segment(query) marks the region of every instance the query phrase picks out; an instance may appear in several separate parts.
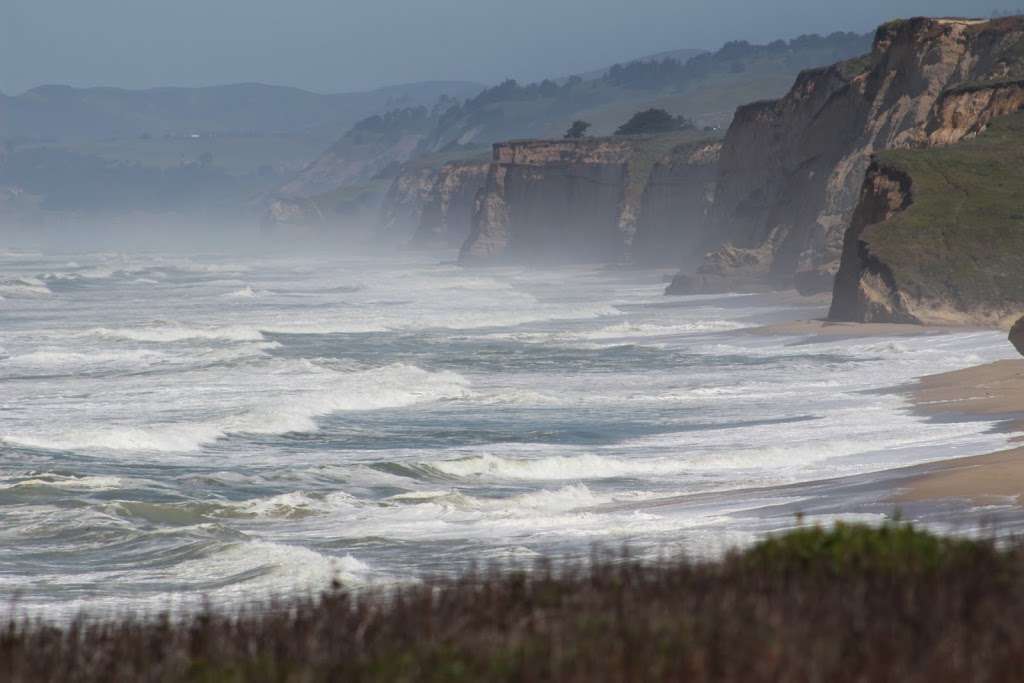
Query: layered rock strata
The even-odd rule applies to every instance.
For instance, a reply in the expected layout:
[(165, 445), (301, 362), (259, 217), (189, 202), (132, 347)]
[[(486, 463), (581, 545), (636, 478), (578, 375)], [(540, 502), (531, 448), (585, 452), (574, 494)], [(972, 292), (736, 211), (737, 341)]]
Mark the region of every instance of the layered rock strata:
[[(627, 261), (640, 223), (646, 189), (655, 164), (681, 144), (694, 142), (694, 132), (655, 136), (516, 141), (496, 144), (485, 184), (476, 201), (471, 232), (461, 250), (460, 261), (465, 264), (524, 262), (529, 263), (614, 263)], [(697, 192), (703, 203), (704, 191)], [(711, 158), (717, 150), (708, 151)]]
[(680, 145), (654, 166), (643, 193), (637, 228), (631, 247), (632, 262), (639, 266), (664, 267), (695, 261), (702, 256), (707, 246), (703, 228), (714, 200), (721, 143), (716, 141)]
[(443, 165), (435, 174), (430, 191), (426, 194), (420, 207), (417, 227), (412, 239), (413, 246), (438, 246), (459, 247), (465, 242), (471, 231), (477, 195), (484, 186), (488, 174), (489, 162), (475, 160), (450, 162)]

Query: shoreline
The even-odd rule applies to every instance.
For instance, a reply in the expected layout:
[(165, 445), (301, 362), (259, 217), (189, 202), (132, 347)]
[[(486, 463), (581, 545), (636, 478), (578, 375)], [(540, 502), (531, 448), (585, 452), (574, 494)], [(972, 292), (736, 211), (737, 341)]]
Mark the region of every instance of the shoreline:
[(818, 337), (837, 338), (885, 337), (897, 336), (904, 337), (934, 336), (971, 331), (975, 328), (967, 327), (941, 326), (929, 326), (893, 323), (866, 323), (830, 321), (825, 319), (813, 319), (809, 320), (796, 320), (741, 329), (739, 332), (754, 335), (777, 336), (814, 335)]
[[(919, 414), (937, 418), (967, 417), (1001, 422), (1000, 428), (1012, 432), (1024, 432), (1024, 359), (1011, 359), (921, 378), (905, 391)], [(950, 499), (965, 499), (978, 504), (1024, 504), (1024, 447), (1014, 447), (986, 454), (942, 461), (928, 467), (928, 471), (906, 482), (893, 497), (894, 502), (912, 503)], [(1017, 434), (1011, 441), (1024, 442), (1024, 434)]]
[[(894, 388), (893, 392), (905, 395), (918, 415), (942, 420), (985, 420), (999, 423), (996, 429), (1015, 433), (1009, 442), (1024, 444), (1024, 358), (1002, 360), (949, 372), (922, 376), (913, 384)], [(889, 499), (893, 503), (926, 503), (964, 499), (974, 504), (1013, 504), (1024, 508), (1024, 445), (979, 455), (948, 459), (894, 470), (898, 483)], [(969, 331), (975, 328), (884, 323), (859, 323), (835, 322), (824, 319), (804, 319), (769, 324), (738, 330), (743, 334), (770, 336), (811, 336), (809, 342), (829, 340), (877, 337), (909, 337), (938, 336)]]

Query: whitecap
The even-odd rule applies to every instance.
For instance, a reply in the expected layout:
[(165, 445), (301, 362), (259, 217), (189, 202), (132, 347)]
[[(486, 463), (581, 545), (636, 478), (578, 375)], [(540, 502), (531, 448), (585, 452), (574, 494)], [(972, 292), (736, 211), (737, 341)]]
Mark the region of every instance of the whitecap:
[(588, 453), (575, 455), (522, 458), (505, 457), (487, 453), (483, 455), (457, 459), (420, 463), (425, 467), (462, 479), (485, 479), (531, 481), (594, 480), (632, 476), (645, 476), (684, 473), (690, 465), (683, 462), (675, 462), (667, 459), (621, 458)]
[(222, 296), (227, 298), (248, 299), (255, 298), (262, 295), (263, 292), (254, 288), (250, 285), (246, 285), (245, 287), (234, 291), (223, 294)]
[(121, 489), (124, 485), (124, 479), (114, 476), (78, 476), (49, 474), (47, 475), (38, 475), (34, 478), (21, 480), (0, 485), (0, 489), (11, 489), (43, 487), (70, 490), (107, 491)]

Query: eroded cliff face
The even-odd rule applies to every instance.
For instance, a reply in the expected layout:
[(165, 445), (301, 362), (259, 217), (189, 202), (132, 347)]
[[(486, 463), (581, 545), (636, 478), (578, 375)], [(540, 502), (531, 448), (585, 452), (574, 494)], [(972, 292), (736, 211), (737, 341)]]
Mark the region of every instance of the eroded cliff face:
[[(484, 187), (477, 197), (471, 233), (461, 249), (461, 263), (529, 262), (566, 263), (611, 263), (627, 261), (643, 218), (645, 201), (649, 204), (647, 221), (641, 241), (645, 254), (658, 247), (653, 235), (668, 232), (670, 219), (657, 211), (664, 207), (673, 172), (694, 182), (694, 194), (679, 198), (675, 206), (696, 205), (685, 210), (698, 213), (706, 209), (706, 176), (710, 176), (719, 149), (710, 141), (698, 142), (694, 130), (664, 135), (650, 136), (519, 141), (496, 144)], [(647, 191), (655, 166), (662, 159), (664, 164), (658, 175), (661, 192)], [(689, 153), (680, 152), (673, 167), (671, 151), (691, 143)]]
[(490, 164), (484, 161), (460, 161), (444, 164), (437, 172), (429, 192), (424, 198), (418, 219), (418, 225), (411, 242), (415, 246), (459, 246), (463, 244), (471, 232), (477, 194), (485, 186)]
[(654, 166), (642, 196), (639, 218), (631, 249), (632, 260), (636, 265), (656, 267), (672, 266), (692, 262), (704, 254), (706, 236), (703, 229), (714, 201), (719, 159), (722, 146), (720, 142), (698, 143), (678, 146)]
[(605, 262), (618, 260), (625, 253), (634, 229), (625, 203), (628, 178), (628, 158), (634, 147), (628, 139), (585, 139), (558, 141), (521, 141), (496, 144), (484, 188), (478, 196), (471, 233), (460, 251), (460, 261), (464, 263), (506, 262), (538, 259), (549, 262)]
[(1017, 18), (990, 21), (917, 19), (889, 23), (878, 29), (871, 55), (802, 74), (785, 98), (740, 108), (728, 133), (722, 150), (716, 198), (708, 225), (708, 242), (729, 245), (724, 251), (710, 256), (698, 270), (698, 278), (681, 278), (693, 286), (673, 285), (676, 293), (699, 291), (701, 281), (720, 283), (736, 276), (741, 282), (759, 277), (778, 286), (800, 284), (806, 293), (827, 290), (837, 267), (846, 228), (850, 225), (871, 154), (877, 150), (951, 144), (982, 131), (992, 119), (1024, 105), (1024, 90), (1017, 79), (1024, 78), (1024, 21)]
[(439, 177), (439, 172), (436, 168), (413, 165), (406, 165), (394, 178), (385, 195), (381, 206), (380, 233), (402, 240), (409, 239), (415, 232), (420, 224), (425, 205), (429, 202)]

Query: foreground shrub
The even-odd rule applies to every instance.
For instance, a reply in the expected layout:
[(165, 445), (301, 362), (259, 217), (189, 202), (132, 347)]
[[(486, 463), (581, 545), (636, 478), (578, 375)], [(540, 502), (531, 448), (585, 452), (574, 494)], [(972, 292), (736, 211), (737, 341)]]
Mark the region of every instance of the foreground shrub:
[(1016, 543), (999, 550), (991, 542), (940, 538), (905, 525), (891, 524), (877, 529), (856, 525), (803, 529), (768, 540), (717, 562), (637, 562), (626, 557), (594, 559), (587, 567), (540, 564), (531, 572), (495, 570), (409, 586), (387, 593), (351, 593), (336, 588), (318, 598), (251, 608), (231, 614), (212, 611), (182, 619), (79, 620), (61, 627), (25, 621), (11, 621), (0, 635), (0, 679), (14, 681), (286, 681), (371, 680), (396, 681), (597, 681), (608, 680), (769, 681), (857, 681), (1014, 680), (1024, 665), (1024, 561)]

